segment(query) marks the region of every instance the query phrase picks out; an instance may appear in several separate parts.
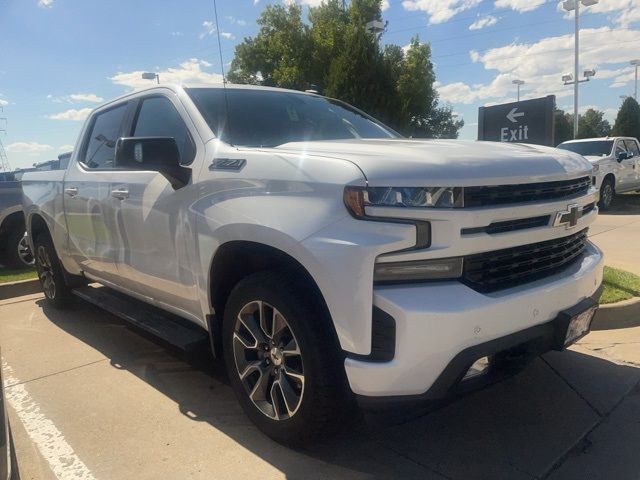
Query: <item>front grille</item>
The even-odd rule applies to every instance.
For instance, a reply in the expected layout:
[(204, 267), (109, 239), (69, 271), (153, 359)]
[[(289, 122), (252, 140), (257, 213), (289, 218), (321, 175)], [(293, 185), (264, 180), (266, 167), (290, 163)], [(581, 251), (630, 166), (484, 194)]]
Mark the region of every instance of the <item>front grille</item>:
[(464, 259), (462, 281), (475, 290), (484, 293), (492, 292), (526, 283), (552, 275), (560, 271), (579, 259), (586, 246), (587, 238), (587, 228), (568, 237), (500, 250), (467, 256)]
[(591, 185), (591, 177), (584, 177), (576, 179), (560, 181), (536, 183), (490, 186), (464, 187), (464, 207), (477, 207), (537, 201), (557, 200), (586, 194)]
[(462, 235), (465, 235), (481, 233), (486, 233), (491, 235), (538, 227), (547, 226), (550, 221), (550, 215), (545, 215), (536, 217), (513, 220), (494, 222), (487, 226), (464, 228), (461, 231)]

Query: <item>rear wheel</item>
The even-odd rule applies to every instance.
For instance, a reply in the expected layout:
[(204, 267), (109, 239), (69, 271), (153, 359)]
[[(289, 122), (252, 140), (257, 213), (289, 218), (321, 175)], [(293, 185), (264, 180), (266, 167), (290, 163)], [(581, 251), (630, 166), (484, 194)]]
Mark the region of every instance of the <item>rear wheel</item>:
[(614, 181), (612, 177), (608, 177), (604, 179), (600, 189), (600, 199), (598, 205), (601, 210), (605, 211), (609, 209), (613, 201), (615, 194), (615, 185)]
[(33, 265), (33, 256), (29, 247), (26, 234), (22, 229), (16, 229), (8, 234), (4, 254), (3, 263), (6, 267), (16, 269), (32, 267)]
[(46, 298), (55, 308), (64, 308), (69, 302), (71, 295), (71, 290), (66, 282), (62, 267), (55, 251), (52, 241), (48, 235), (41, 234), (34, 240), (35, 263), (39, 279)]
[(330, 320), (323, 307), (307, 295), (302, 283), (293, 281), (290, 275), (280, 272), (260, 272), (249, 276), (239, 282), (230, 295), (225, 310), (223, 329), (223, 345), (226, 367), (233, 388), (244, 410), (259, 429), (278, 442), (294, 446), (300, 445), (338, 429), (351, 412), (352, 398), (348, 393), (340, 352), (330, 328)]

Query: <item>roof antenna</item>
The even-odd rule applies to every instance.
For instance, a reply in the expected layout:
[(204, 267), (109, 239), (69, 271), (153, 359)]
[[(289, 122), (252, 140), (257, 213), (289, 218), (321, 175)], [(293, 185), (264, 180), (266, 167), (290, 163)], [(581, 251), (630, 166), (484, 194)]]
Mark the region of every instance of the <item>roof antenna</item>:
[[(226, 79), (224, 67), (224, 64), (221, 46), (220, 33), (217, 10), (216, 0), (213, 0), (217, 39), (219, 54), (221, 65), (224, 98), (225, 102), (225, 114), (226, 118), (225, 127), (227, 127), (229, 132), (231, 131), (230, 125), (231, 121), (229, 113), (229, 106), (227, 93), (226, 86)], [(229, 140), (228, 142), (232, 147), (233, 145)], [(227, 138), (231, 138), (230, 134)]]

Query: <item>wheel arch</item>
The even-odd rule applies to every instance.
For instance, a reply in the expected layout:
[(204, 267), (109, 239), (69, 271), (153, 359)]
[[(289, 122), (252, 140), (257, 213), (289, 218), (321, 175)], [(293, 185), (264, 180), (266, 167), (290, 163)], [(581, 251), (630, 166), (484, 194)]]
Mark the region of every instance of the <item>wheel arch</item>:
[(23, 211), (19, 209), (7, 215), (2, 219), (2, 223), (0, 225), (0, 238), (3, 238), (16, 228), (26, 229), (25, 225), (25, 221)]
[(616, 178), (614, 173), (612, 172), (610, 172), (606, 174), (603, 179), (603, 183), (609, 179), (611, 179), (613, 183), (613, 187), (615, 192), (616, 182)]
[[(224, 311), (228, 297), (234, 287), (244, 278), (254, 273), (270, 270), (282, 270), (298, 278), (301, 283), (307, 287), (306, 292), (317, 305), (324, 310), (325, 318), (331, 318), (328, 306), (318, 285), (309, 272), (299, 261), (289, 254), (275, 247), (257, 242), (242, 240), (233, 240), (222, 244), (217, 250), (211, 262), (208, 275), (208, 289), (210, 306), (213, 314), (208, 317), (209, 329), (214, 355), (220, 356), (221, 350), (221, 336)], [(340, 344), (332, 321), (330, 326), (336, 345)]]

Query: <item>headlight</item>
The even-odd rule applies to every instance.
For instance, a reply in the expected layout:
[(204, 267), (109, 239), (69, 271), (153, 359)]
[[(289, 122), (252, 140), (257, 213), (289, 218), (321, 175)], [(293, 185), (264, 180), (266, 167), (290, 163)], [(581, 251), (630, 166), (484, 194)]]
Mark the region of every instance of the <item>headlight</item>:
[(376, 263), (374, 269), (374, 282), (378, 283), (393, 282), (409, 282), (459, 278), (462, 274), (463, 260), (460, 256), (451, 258), (398, 262)]
[(364, 217), (364, 210), (365, 206), (388, 207), (431, 208), (459, 208), (463, 206), (463, 187), (370, 187), (366, 188), (358, 187), (346, 187), (344, 191), (344, 202), (351, 214), (359, 218)]

